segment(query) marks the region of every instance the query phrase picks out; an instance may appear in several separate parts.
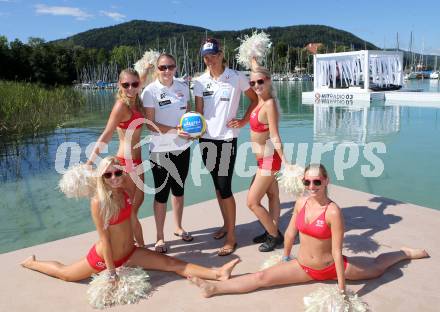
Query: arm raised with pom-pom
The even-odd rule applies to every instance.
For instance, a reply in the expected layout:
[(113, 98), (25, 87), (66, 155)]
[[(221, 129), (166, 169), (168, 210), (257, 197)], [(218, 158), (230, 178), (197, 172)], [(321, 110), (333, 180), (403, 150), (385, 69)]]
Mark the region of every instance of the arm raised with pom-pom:
[(151, 83), (154, 79), (153, 75), (155, 66), (157, 64), (157, 60), (160, 55), (160, 53), (156, 51), (149, 49), (151, 50), (146, 51), (141, 59), (137, 61), (134, 65), (135, 70), (139, 73), (142, 88), (143, 87), (144, 87)]
[(255, 70), (258, 66), (260, 66), (257, 61), (256, 57), (252, 57), (251, 60), (250, 65), (251, 63), (251, 71)]
[(255, 32), (250, 36), (246, 35), (245, 34), (244, 39), (238, 38), (242, 42), (238, 48), (238, 52), (236, 57), (239, 64), (246, 68), (251, 68), (253, 64), (252, 63), (253, 60), (262, 62), (264, 58), (267, 54), (272, 44), (268, 34), (262, 31), (261, 33)]
[(151, 83), (154, 79), (153, 75), (154, 71), (154, 65), (152, 64), (148, 64), (144, 69), (143, 71), (139, 72), (141, 86), (144, 87)]
[[(251, 88), (249, 88), (246, 92), (245, 90), (245, 95), (249, 98), (250, 102), (250, 103), (243, 118), (242, 120), (241, 118), (241, 124), (239, 125), (239, 129), (240, 128), (244, 126), (249, 122), (250, 116), (252, 112), (258, 104), (258, 97), (254, 90)], [(252, 62), (256, 64), (257, 64), (257, 62), (255, 58), (252, 58)]]
[[(262, 61), (264, 57), (268, 52), (271, 45), (271, 42), (268, 35), (263, 32), (254, 32), (251, 36), (245, 35), (243, 40), (239, 38), (241, 42), (240, 46), (238, 49), (237, 59), (238, 63), (248, 69), (252, 70), (258, 66), (258, 61)], [(244, 126), (249, 121), (251, 113), (258, 104), (258, 98), (253, 89), (249, 88), (245, 93), (251, 101), (251, 102), (243, 118), (241, 119), (233, 119), (228, 123), (228, 127), (236, 128), (240, 128)]]
[[(249, 121), (252, 112), (258, 104), (258, 97), (254, 90), (252, 88), (248, 88), (245, 92), (244, 90), (245, 95), (247, 96), (250, 101), (250, 103), (242, 119), (236, 118), (233, 119), (228, 122), (227, 126), (231, 128), (241, 128), (245, 126)], [(246, 84), (248, 84), (247, 78), (246, 80)]]

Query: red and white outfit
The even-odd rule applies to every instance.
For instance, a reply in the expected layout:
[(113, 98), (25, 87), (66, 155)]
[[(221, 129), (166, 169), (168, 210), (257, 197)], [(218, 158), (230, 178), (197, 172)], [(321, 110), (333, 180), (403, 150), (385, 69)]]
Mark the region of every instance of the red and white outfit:
[[(308, 198), (303, 207), (299, 212), (296, 218), (296, 226), (299, 232), (305, 235), (308, 235), (317, 239), (322, 240), (326, 240), (331, 239), (332, 235), (331, 229), (326, 222), (325, 215), (328, 207), (331, 202), (327, 205), (322, 213), (315, 219), (310, 223), (306, 223), (305, 219), (306, 209)], [(332, 280), (337, 278), (337, 275), (335, 263), (330, 264), (330, 265), (322, 269), (314, 269), (306, 266), (299, 263), (302, 268), (312, 279), (317, 280)], [(344, 269), (346, 269), (348, 262), (347, 258), (343, 255)]]

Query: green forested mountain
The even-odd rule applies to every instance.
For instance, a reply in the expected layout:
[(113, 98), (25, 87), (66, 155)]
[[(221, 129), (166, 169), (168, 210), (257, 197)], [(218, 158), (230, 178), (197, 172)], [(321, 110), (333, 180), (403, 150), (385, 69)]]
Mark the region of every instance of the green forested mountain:
[[(89, 48), (104, 49), (108, 51), (112, 50), (116, 46), (138, 46), (147, 47), (155, 49), (163, 49), (168, 47), (173, 38), (181, 39), (182, 35), (190, 48), (198, 47), (205, 36), (214, 37), (222, 40), (227, 45), (234, 47), (238, 46), (239, 42), (237, 38), (250, 33), (257, 28), (234, 31), (212, 31), (205, 28), (165, 22), (156, 22), (137, 20), (128, 22), (109, 27), (99, 28), (80, 33), (62, 40), (57, 40), (58, 43), (69, 45), (77, 45)], [(275, 44), (282, 44), (293, 47), (304, 47), (307, 43), (314, 42), (319, 42), (330, 48), (337, 46), (346, 46), (355, 49), (377, 49), (374, 45), (361, 39), (350, 33), (345, 31), (326, 26), (318, 25), (297, 25), (299, 26), (277, 27), (272, 27), (261, 29), (269, 34)]]
[[(116, 81), (120, 70), (132, 66), (141, 57), (145, 50), (150, 49), (172, 53), (176, 57), (178, 68), (178, 75), (194, 75), (204, 70), (204, 65), (200, 55), (200, 46), (205, 37), (215, 37), (221, 41), (228, 66), (235, 69), (242, 69), (236, 61), (236, 49), (240, 43), (238, 39), (250, 34), (256, 30), (263, 30), (270, 35), (273, 45), (264, 64), (273, 72), (313, 72), (313, 56), (304, 47), (309, 43), (322, 43), (318, 53), (326, 53), (365, 49), (378, 49), (377, 47), (348, 32), (323, 25), (306, 25), (246, 29), (235, 31), (213, 31), (205, 28), (166, 22), (156, 22), (136, 20), (113, 26), (89, 30), (64, 39), (48, 42), (40, 38), (30, 38), (28, 42), (24, 43), (17, 39), (9, 42), (5, 36), (0, 36), (0, 79), (7, 80), (36, 82), (48, 85), (69, 84), (75, 81), (85, 82), (104, 81)], [(405, 63), (408, 67), (416, 60), (420, 63), (433, 65), (433, 57), (422, 57), (406, 52)]]
[(93, 29), (72, 36), (65, 39), (54, 41), (63, 44), (79, 46), (90, 48), (104, 49), (108, 51), (112, 50), (115, 46), (130, 46), (147, 45), (153, 48), (157, 45), (157, 40), (161, 43), (165, 42), (170, 37), (183, 36), (188, 39), (199, 37), (205, 32), (205, 28), (191, 26), (181, 25), (168, 22), (154, 22), (136, 20), (108, 27)]

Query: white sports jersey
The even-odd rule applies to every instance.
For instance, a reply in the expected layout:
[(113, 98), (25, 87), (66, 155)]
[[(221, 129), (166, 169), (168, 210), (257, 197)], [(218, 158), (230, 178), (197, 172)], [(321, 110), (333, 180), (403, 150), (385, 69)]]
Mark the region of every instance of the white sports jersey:
[(224, 140), (238, 137), (240, 129), (227, 127), (227, 123), (236, 117), (239, 106), (241, 93), (249, 89), (249, 81), (243, 73), (226, 68), (221, 76), (216, 80), (212, 78), (209, 72), (204, 73), (203, 75), (194, 80), (194, 95), (203, 98), (204, 109), (203, 114), (206, 120), (207, 126), (206, 132), (202, 137), (207, 139)]
[[(171, 87), (163, 86), (158, 79), (157, 79), (143, 90), (141, 97), (143, 102), (143, 106), (147, 108), (155, 108), (155, 122), (171, 127), (175, 127), (179, 124), (181, 116), (187, 111), (187, 103), (190, 98), (189, 91), (189, 87), (183, 83), (174, 79)], [(180, 150), (184, 150), (189, 147), (190, 143), (189, 141), (180, 137), (176, 134), (166, 133), (160, 134), (156, 132), (151, 132), (153, 137), (150, 143), (150, 152), (164, 152)]]

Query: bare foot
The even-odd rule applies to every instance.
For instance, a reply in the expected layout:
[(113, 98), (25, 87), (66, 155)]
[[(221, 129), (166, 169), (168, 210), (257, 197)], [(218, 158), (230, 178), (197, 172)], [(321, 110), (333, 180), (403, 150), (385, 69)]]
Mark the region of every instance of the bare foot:
[(21, 266), (27, 268), (29, 268), (32, 262), (33, 263), (35, 260), (35, 255), (32, 255), (30, 256), (20, 263)]
[(232, 271), (237, 264), (242, 260), (238, 258), (236, 258), (227, 263), (220, 268), (218, 270), (218, 276), (217, 280), (222, 281), (227, 280), (230, 278)]
[(419, 259), (429, 257), (429, 254), (423, 249), (415, 249), (407, 247), (402, 247), (401, 249), (409, 258), (410, 259)]
[(215, 284), (211, 282), (206, 281), (197, 277), (192, 277), (187, 279), (193, 284), (200, 288), (203, 297), (208, 298), (214, 295), (215, 291)]

